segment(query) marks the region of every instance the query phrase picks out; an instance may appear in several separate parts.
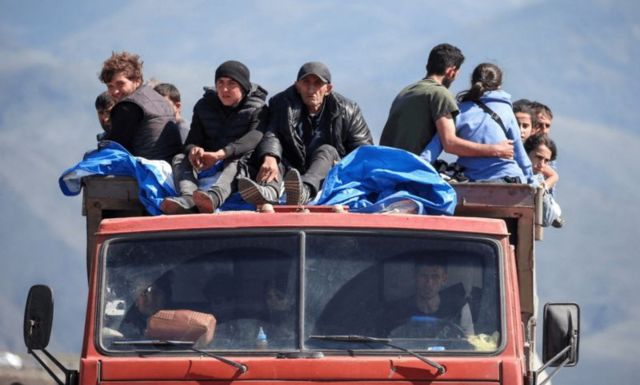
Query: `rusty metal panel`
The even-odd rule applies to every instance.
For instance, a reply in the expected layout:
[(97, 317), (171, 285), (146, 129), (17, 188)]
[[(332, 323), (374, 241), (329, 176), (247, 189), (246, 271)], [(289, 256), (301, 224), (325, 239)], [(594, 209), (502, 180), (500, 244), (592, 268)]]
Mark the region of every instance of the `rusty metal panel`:
[(534, 197), (535, 189), (529, 185), (521, 184), (501, 184), (479, 183), (461, 183), (452, 185), (456, 191), (458, 198), (458, 206), (465, 207), (494, 207), (533, 208), (535, 205)]
[(105, 218), (109, 218), (131, 216), (142, 216), (147, 215), (146, 211), (138, 198), (138, 185), (136, 180), (130, 177), (112, 176), (91, 176), (82, 178), (83, 192), (83, 205), (82, 212), (86, 217), (86, 253), (87, 273), (91, 272), (91, 263), (96, 240), (96, 235), (100, 222)]
[(534, 240), (542, 238), (542, 230), (537, 219), (541, 214), (541, 189), (537, 190), (529, 185), (518, 184), (461, 183), (463, 184), (452, 184), (458, 196), (455, 215), (496, 218), (502, 219), (509, 224), (510, 242), (515, 246), (521, 309), (524, 322), (534, 314), (535, 302), (535, 289), (534, 285), (535, 275)]

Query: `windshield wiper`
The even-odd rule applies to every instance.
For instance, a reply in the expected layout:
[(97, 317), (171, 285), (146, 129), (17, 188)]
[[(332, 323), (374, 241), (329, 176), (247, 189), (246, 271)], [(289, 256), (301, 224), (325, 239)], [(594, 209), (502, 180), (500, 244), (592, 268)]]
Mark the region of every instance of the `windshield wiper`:
[(391, 339), (385, 338), (380, 338), (357, 335), (312, 335), (308, 338), (314, 339), (331, 341), (335, 341), (359, 343), (379, 343), (407, 353), (436, 369), (439, 375), (446, 373), (446, 368), (438, 363), (410, 350), (391, 343)]
[(242, 373), (247, 372), (248, 368), (245, 364), (239, 363), (218, 355), (195, 348), (192, 346), (196, 343), (192, 341), (155, 340), (132, 340), (128, 341), (113, 341), (113, 345), (126, 345), (159, 346), (173, 346), (184, 347), (190, 350), (218, 360), (236, 368)]

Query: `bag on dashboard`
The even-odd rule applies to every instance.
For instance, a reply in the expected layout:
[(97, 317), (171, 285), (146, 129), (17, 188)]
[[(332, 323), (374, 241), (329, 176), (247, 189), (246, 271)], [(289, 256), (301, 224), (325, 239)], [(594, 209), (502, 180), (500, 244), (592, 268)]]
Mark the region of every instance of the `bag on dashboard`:
[(160, 310), (148, 318), (145, 336), (152, 339), (179, 341), (191, 341), (201, 346), (209, 343), (213, 340), (216, 324), (216, 320), (213, 315), (189, 310)]

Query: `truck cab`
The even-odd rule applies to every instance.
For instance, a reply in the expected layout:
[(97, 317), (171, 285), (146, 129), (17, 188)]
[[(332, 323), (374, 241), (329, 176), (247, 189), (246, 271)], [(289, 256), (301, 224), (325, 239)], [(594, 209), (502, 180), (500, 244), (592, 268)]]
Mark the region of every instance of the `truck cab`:
[[(377, 214), (350, 213), (343, 207), (281, 207), (272, 212), (244, 211), (172, 216), (125, 216), (140, 210), (135, 181), (125, 178), (90, 177), (84, 181), (84, 212), (87, 216), (89, 288), (84, 337), (79, 372), (67, 372), (66, 384), (139, 384), (163, 381), (175, 384), (224, 382), (279, 383), (409, 383), (420, 381), (436, 384), (511, 384), (538, 383), (539, 364), (534, 361), (536, 318), (534, 239), (543, 237), (537, 224), (540, 192), (526, 185), (457, 184), (458, 204), (455, 217), (429, 216), (390, 211)], [(577, 362), (579, 310), (574, 304), (552, 304), (545, 306), (543, 360), (552, 366), (572, 366)], [(41, 287), (29, 298), (25, 315), (25, 340), (30, 351), (45, 350), (50, 324), (46, 290)]]

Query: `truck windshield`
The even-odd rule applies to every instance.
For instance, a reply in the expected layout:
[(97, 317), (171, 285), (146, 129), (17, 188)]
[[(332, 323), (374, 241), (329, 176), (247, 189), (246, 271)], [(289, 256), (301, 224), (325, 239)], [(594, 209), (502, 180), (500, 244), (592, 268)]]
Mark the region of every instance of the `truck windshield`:
[[(242, 234), (230, 232), (115, 238), (106, 243), (103, 250), (98, 342), (104, 350), (112, 352), (137, 350), (154, 351), (167, 350), (193, 343), (197, 349), (226, 352), (280, 352), (308, 350), (339, 353), (356, 350), (377, 352), (394, 349), (382, 343), (354, 343), (336, 338), (311, 338), (311, 336), (363, 336), (386, 339), (403, 348), (431, 352), (493, 352), (501, 345), (501, 326), (499, 246), (487, 239), (435, 236), (416, 232), (311, 230), (267, 232), (245, 230)], [(153, 344), (153, 340), (181, 342)]]

